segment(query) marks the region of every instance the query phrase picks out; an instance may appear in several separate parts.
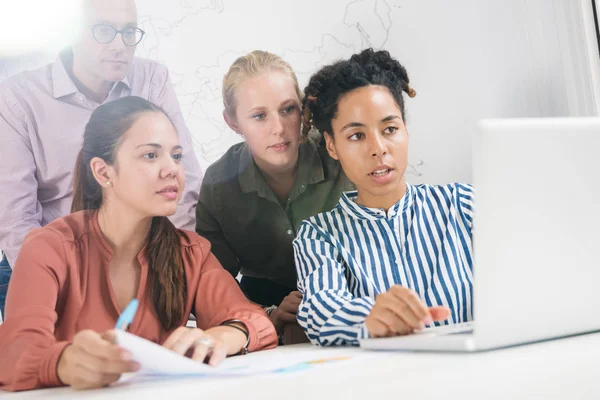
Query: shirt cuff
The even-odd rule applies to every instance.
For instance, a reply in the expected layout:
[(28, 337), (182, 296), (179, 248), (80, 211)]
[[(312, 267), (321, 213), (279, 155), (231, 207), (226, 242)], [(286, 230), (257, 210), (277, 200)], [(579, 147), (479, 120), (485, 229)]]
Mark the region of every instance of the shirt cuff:
[(259, 308), (257, 311), (245, 311), (234, 313), (231, 319), (236, 319), (245, 324), (248, 330), (249, 335), (248, 352), (273, 348), (277, 346), (278, 342), (278, 337), (275, 328), (270, 319), (264, 311)]
[(71, 342), (63, 341), (62, 342), (58, 342), (51, 346), (47, 351), (48, 352), (41, 366), (40, 381), (41, 385), (49, 387), (56, 386), (61, 386), (65, 384), (59, 379), (57, 369), (59, 360), (64, 350)]
[(371, 338), (365, 322), (361, 323), (363, 324), (358, 325), (357, 341), (358, 341)]

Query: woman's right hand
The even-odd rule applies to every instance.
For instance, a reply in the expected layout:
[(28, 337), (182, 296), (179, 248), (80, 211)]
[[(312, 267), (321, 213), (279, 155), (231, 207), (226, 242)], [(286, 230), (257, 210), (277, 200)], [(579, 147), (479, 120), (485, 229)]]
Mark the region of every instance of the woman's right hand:
[(131, 360), (131, 354), (114, 343), (114, 332), (110, 331), (100, 334), (91, 330), (83, 330), (76, 334), (71, 345), (67, 346), (63, 351), (58, 362), (57, 373), (60, 380), (65, 384), (77, 389), (88, 389), (106, 386), (118, 380), (123, 373), (139, 371), (139, 364)]
[(409, 334), (416, 330), (422, 329), (436, 321), (441, 321), (447, 319), (450, 314), (450, 310), (446, 307), (442, 306), (432, 307), (426, 307), (415, 292), (407, 288), (398, 285), (394, 285), (387, 292), (377, 295), (375, 304), (365, 321), (368, 330), (371, 337), (384, 337)]
[(270, 318), (278, 333), (282, 333), (283, 327), (286, 323), (297, 323), (296, 315), (300, 304), (302, 300), (302, 294), (298, 291), (292, 291), (284, 298), (279, 306), (271, 313)]

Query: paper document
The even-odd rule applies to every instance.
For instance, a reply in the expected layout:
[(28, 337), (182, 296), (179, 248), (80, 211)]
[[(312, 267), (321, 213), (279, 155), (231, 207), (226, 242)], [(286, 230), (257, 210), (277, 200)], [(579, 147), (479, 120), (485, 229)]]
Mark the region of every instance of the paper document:
[(230, 357), (225, 360), (218, 366), (214, 367), (189, 359), (150, 341), (121, 330), (116, 330), (116, 339), (118, 344), (132, 354), (133, 359), (141, 365), (141, 369), (136, 375), (171, 376), (239, 376), (263, 373), (282, 373), (302, 370), (331, 363), (366, 357), (366, 353), (360, 352), (359, 348), (340, 348), (326, 349), (309, 346), (297, 349), (297, 351), (288, 351), (284, 349), (261, 351), (242, 356)]
[(235, 368), (231, 370), (222, 367), (218, 368), (213, 367), (180, 355), (157, 344), (122, 330), (115, 330), (117, 344), (131, 353), (133, 359), (141, 365), (141, 370), (138, 372), (142, 374), (179, 375), (240, 375), (240, 372), (234, 372)]

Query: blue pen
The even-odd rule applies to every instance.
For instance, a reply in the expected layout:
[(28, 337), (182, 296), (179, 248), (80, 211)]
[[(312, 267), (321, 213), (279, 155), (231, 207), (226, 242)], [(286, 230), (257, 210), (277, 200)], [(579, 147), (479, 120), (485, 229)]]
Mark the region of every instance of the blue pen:
[(123, 311), (119, 317), (116, 323), (115, 329), (126, 330), (133, 320), (138, 307), (138, 300), (134, 298), (130, 302)]

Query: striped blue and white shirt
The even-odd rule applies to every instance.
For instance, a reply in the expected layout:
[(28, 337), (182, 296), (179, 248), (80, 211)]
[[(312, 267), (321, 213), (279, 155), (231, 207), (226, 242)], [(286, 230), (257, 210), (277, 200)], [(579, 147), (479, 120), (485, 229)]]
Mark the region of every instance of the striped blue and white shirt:
[(427, 306), (446, 305), (451, 311), (451, 316), (444, 323), (450, 324), (472, 320), (472, 235), (473, 191), (471, 185), (451, 184), (442, 186), (420, 185), (407, 185), (407, 191), (403, 198), (387, 211), (364, 207), (356, 203), (357, 192), (345, 192), (334, 210), (319, 214), (303, 222), (293, 243), (298, 277), (298, 287), (304, 296), (296, 317), (312, 343), (322, 345), (357, 344), (358, 340), (369, 337), (365, 321), (375, 303), (376, 295), (385, 292), (394, 285), (401, 285), (415, 291)]

